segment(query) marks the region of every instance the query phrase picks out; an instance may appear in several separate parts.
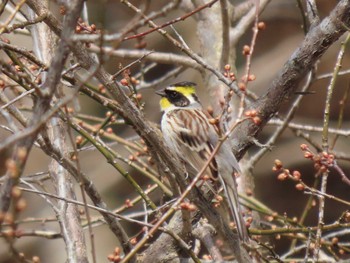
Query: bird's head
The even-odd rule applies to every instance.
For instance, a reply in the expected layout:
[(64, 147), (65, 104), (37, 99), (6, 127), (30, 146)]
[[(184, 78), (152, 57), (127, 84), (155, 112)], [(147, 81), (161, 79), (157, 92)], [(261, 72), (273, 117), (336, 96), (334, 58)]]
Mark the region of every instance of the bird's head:
[(162, 97), (160, 101), (160, 106), (162, 111), (166, 111), (175, 108), (198, 107), (199, 101), (195, 91), (196, 84), (191, 82), (178, 82), (180, 83), (173, 84), (169, 86), (162, 90), (155, 92)]

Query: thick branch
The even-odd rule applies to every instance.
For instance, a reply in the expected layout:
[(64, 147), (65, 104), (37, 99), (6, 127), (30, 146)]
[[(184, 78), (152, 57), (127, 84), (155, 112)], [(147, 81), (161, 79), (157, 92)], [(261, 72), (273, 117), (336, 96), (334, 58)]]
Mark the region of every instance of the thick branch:
[(249, 107), (257, 110), (262, 121), (260, 125), (254, 125), (251, 121), (247, 121), (238, 126), (237, 130), (235, 131), (236, 137), (234, 140), (234, 150), (240, 158), (252, 144), (251, 138), (258, 135), (261, 130), (280, 108), (283, 102), (290, 98), (297, 89), (300, 82), (306, 75), (310, 71), (312, 67), (331, 45), (346, 31), (346, 26), (350, 27), (350, 2), (346, 0), (341, 0), (331, 14), (322, 21), (319, 25), (315, 27), (308, 33), (298, 49), (293, 54), (289, 60), (285, 64), (272, 84), (266, 93), (262, 96), (254, 103)]

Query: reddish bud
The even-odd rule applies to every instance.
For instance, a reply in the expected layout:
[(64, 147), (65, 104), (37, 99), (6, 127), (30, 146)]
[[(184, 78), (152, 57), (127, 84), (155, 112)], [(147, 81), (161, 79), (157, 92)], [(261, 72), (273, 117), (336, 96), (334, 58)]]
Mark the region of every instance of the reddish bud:
[(137, 241), (137, 238), (135, 237), (131, 239), (130, 242), (131, 245), (136, 245)]
[(75, 29), (76, 34), (77, 33), (80, 33), (82, 31), (82, 27), (78, 25), (77, 25)]
[(128, 86), (128, 84), (129, 84), (127, 79), (123, 78), (120, 82), (123, 86)]
[(344, 220), (348, 223), (350, 222), (350, 213), (348, 210), (346, 213), (345, 211), (343, 218), (344, 216)]
[(304, 144), (301, 144), (300, 146), (301, 150), (305, 151), (306, 150), (308, 149), (308, 145)]
[(134, 47), (137, 49), (143, 49), (147, 47), (147, 42), (146, 41), (142, 41), (140, 42), (135, 44)]
[(293, 176), (296, 180), (300, 180), (301, 176), (301, 173), (300, 172), (296, 170), (295, 172), (294, 170), (292, 174)]
[(193, 204), (189, 204), (188, 209), (188, 210), (192, 212), (197, 210), (197, 207)]
[(314, 155), (310, 152), (308, 151), (307, 150), (304, 154), (304, 157), (308, 159), (312, 159)]
[(258, 29), (261, 30), (265, 30), (266, 29), (266, 25), (265, 22), (259, 22), (258, 25)]
[(239, 89), (243, 92), (247, 91), (246, 90), (246, 86), (243, 82), (239, 82), (238, 85)]
[(184, 210), (188, 210), (189, 205), (190, 204), (186, 202), (182, 202), (181, 204), (180, 202), (180, 208)]
[(215, 199), (219, 202), (222, 202), (223, 201), (223, 197), (220, 195), (216, 195)]
[(297, 190), (302, 191), (305, 189), (304, 185), (300, 183), (297, 183), (299, 184), (295, 184), (297, 185), (295, 186)]
[(76, 144), (79, 145), (83, 142), (83, 137), (79, 135), (76, 137)]
[(332, 245), (337, 245), (339, 241), (340, 240), (336, 237), (333, 237), (331, 241), (332, 243)]
[(245, 190), (246, 195), (248, 196), (252, 196), (253, 194), (253, 193), (252, 189), (249, 188)]
[(114, 252), (115, 255), (119, 255), (121, 252), (121, 251), (120, 247), (115, 247)]
[(155, 163), (152, 157), (148, 157), (147, 160), (150, 165), (154, 165)]
[(230, 229), (235, 229), (236, 227), (236, 226), (235, 222), (230, 222), (229, 225)]
[(267, 216), (265, 217), (268, 222), (272, 222), (274, 219), (274, 217), (270, 215), (271, 216)]
[(19, 149), (18, 147), (17, 154), (18, 159), (23, 160), (21, 161), (25, 160), (26, 156), (27, 158), (27, 149), (24, 147), (20, 147)]
[(248, 81), (252, 81), (256, 80), (256, 76), (254, 74), (250, 74), (248, 77)]
[(274, 165), (277, 169), (281, 169), (283, 166), (282, 160), (281, 162), (279, 159), (275, 159), (274, 161)]
[(280, 173), (277, 177), (277, 178), (279, 181), (283, 181), (287, 179), (288, 175), (285, 173)]
[(59, 9), (59, 13), (62, 15), (65, 15), (66, 13), (66, 7), (63, 5), (61, 5)]
[(208, 120), (210, 124), (215, 125), (219, 123), (219, 119), (217, 118), (212, 118)]
[(125, 202), (125, 206), (128, 208), (133, 207), (133, 204), (130, 199), (126, 199)]
[(27, 206), (27, 203), (25, 199), (23, 198), (21, 198), (17, 201), (16, 206), (16, 210), (20, 212), (24, 210)]
[(208, 106), (207, 108), (207, 112), (212, 116), (213, 116), (214, 111), (212, 106)]
[(207, 181), (210, 180), (210, 176), (206, 174), (201, 177), (201, 178), (203, 181)]
[(258, 112), (258, 111), (254, 109), (253, 108), (250, 112), (251, 117), (253, 117), (257, 116)]
[(22, 193), (21, 189), (20, 189), (16, 186), (15, 185), (12, 189), (11, 194), (13, 198), (17, 199), (17, 198), (21, 197)]
[(260, 117), (256, 116), (252, 118), (254, 119), (253, 120), (254, 124), (258, 125), (261, 124), (261, 120)]
[(250, 49), (251, 51), (250, 46), (246, 45), (244, 45), (243, 48), (242, 54), (246, 56), (246, 55), (250, 55)]
[(142, 97), (142, 94), (138, 93), (139, 94), (136, 94), (135, 98), (139, 101), (141, 101)]

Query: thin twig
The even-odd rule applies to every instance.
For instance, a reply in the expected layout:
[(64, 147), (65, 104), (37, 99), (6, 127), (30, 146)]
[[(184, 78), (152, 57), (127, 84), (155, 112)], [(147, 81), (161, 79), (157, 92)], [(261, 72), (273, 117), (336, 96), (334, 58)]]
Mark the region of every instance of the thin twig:
[[(137, 38), (143, 37), (153, 32), (168, 26), (178, 22), (181, 21), (183, 21), (189, 17), (193, 16), (196, 13), (206, 8), (209, 8), (219, 0), (212, 0), (206, 4), (201, 6), (190, 12), (182, 16), (167, 22), (163, 24), (152, 28), (153, 29), (148, 30), (145, 32), (137, 34), (132, 36), (126, 37), (123, 39), (124, 41)], [(122, 0), (121, 1), (122, 3), (126, 3), (126, 1)]]
[[(334, 70), (334, 74), (327, 89), (327, 95), (325, 107), (324, 112), (324, 120), (323, 127), (324, 127), (322, 135), (322, 145), (323, 151), (328, 152), (329, 147), (328, 142), (328, 134), (330, 113), (331, 101), (337, 78), (338, 71), (340, 70), (347, 43), (350, 41), (350, 33), (342, 45), (337, 58), (336, 64)], [(324, 223), (324, 217), (325, 209), (324, 211), (325, 201), (324, 196), (318, 196), (319, 202), (318, 225), (318, 230), (316, 234), (315, 249), (313, 255), (313, 261), (318, 261), (319, 253), (321, 245), (322, 227)], [(328, 171), (322, 173), (321, 185), (320, 190), (321, 193), (326, 193), (327, 181), (328, 175)]]

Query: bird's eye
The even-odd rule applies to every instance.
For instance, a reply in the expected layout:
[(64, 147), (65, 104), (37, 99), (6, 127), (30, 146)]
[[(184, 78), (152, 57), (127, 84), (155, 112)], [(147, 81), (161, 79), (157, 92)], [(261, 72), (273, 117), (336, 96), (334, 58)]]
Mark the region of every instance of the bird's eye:
[(173, 99), (177, 98), (179, 94), (177, 92), (173, 91), (169, 93), (169, 97), (172, 99)]

